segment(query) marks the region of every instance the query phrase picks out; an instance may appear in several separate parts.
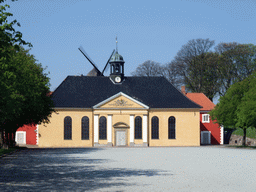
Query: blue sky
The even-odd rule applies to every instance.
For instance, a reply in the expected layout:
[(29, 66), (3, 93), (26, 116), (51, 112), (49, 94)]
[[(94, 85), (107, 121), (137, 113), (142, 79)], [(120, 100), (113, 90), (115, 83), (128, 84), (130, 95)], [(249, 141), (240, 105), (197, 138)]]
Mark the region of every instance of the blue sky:
[[(3, 3), (11, 5), (11, 8), (7, 10), (15, 15), (10, 20), (17, 19), (22, 26), (16, 29), (21, 31), (25, 40), (32, 43), (33, 47), (30, 53), (45, 67), (49, 67), (45, 70), (50, 72), (51, 86), (52, 91), (69, 75), (78, 75), (82, 74), (86, 75), (93, 67), (80, 52), (77, 48), (81, 45), (97, 65), (100, 70), (103, 69), (112, 51), (116, 46), (115, 40), (116, 34), (118, 37), (118, 51), (124, 57), (125, 63), (125, 75), (130, 76), (137, 66), (147, 60), (152, 60), (164, 64), (171, 61), (184, 44), (193, 39), (202, 38), (208, 38), (215, 41), (215, 45), (221, 42), (228, 42), (249, 43), (256, 44), (256, 0), (175, 0), (171, 1), (153, 0), (146, 1), (132, 0), (43, 0), (21, 0), (14, 2), (8, 0)], [(109, 70), (104, 74), (109, 76)]]

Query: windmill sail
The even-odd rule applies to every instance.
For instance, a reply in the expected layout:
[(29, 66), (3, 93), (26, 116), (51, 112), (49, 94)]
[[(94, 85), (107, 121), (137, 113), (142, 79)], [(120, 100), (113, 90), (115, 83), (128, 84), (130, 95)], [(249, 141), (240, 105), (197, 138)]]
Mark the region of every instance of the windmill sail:
[(109, 65), (108, 65), (110, 60), (112, 57), (115, 51), (115, 49), (114, 49), (111, 54), (102, 72), (103, 75), (104, 73), (104, 72), (107, 68)]
[(100, 72), (98, 68), (97, 68), (95, 64), (92, 60), (84, 50), (82, 46), (81, 46), (78, 48), (80, 51), (87, 59), (93, 66), (97, 73), (97, 76), (103, 76), (103, 73)]

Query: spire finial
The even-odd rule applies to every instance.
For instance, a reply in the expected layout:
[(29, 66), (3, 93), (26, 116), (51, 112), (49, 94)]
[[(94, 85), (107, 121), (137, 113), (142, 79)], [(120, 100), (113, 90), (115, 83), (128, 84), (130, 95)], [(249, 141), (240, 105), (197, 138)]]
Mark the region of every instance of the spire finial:
[(118, 52), (118, 46), (117, 35), (116, 36), (116, 52)]

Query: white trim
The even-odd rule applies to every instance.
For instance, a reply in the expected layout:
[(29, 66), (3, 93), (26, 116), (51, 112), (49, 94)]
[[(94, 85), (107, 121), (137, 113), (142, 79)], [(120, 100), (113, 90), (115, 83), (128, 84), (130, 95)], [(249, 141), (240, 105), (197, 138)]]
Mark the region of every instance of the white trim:
[(148, 127), (147, 125), (148, 123), (148, 119), (147, 118), (148, 116), (147, 115), (143, 115), (143, 123), (142, 121), (143, 125), (143, 143), (147, 143), (148, 137), (148, 133), (147, 135), (148, 131)]
[[(202, 114), (202, 123), (210, 123), (210, 115), (208, 114)], [(208, 120), (204, 120), (205, 116), (207, 119)]]
[(133, 143), (134, 141), (134, 121), (135, 115), (130, 115), (130, 143)]
[(94, 143), (98, 143), (98, 140), (99, 136), (98, 138), (99, 130), (99, 116), (100, 115), (96, 114), (94, 116)]
[[(26, 144), (26, 131), (16, 131), (15, 136), (15, 142), (18, 144)], [(22, 134), (24, 134), (23, 141), (23, 143), (18, 143), (17, 140), (17, 136), (19, 133)]]
[(112, 143), (112, 115), (108, 115), (107, 126), (107, 135), (108, 143)]
[(220, 128), (220, 144), (223, 145), (224, 143), (224, 128), (222, 125)]
[(123, 96), (132, 101), (144, 107), (145, 109), (149, 109), (150, 108), (146, 105), (127, 95), (122, 92), (120, 92), (116, 94), (101, 102), (93, 106), (93, 109), (97, 109), (98, 108), (102, 105), (120, 96)]
[(36, 128), (36, 145), (38, 145), (39, 141), (39, 130), (38, 129), (39, 125), (37, 123)]
[[(211, 131), (201, 131), (201, 144), (211, 144)], [(202, 137), (203, 133), (208, 133), (208, 139), (209, 143), (203, 143), (203, 135)]]

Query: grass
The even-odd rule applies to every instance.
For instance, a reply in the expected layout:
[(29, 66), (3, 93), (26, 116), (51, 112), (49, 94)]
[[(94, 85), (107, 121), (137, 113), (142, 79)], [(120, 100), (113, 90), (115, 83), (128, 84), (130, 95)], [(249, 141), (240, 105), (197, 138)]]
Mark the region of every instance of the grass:
[[(246, 132), (246, 137), (254, 139), (256, 139), (256, 129), (248, 128)], [(239, 128), (233, 132), (232, 135), (236, 135), (243, 136), (243, 129)]]
[(11, 148), (7, 149), (0, 149), (0, 156), (4, 155), (2, 154), (7, 154), (12, 152), (18, 149), (16, 148)]
[(228, 145), (227, 147), (241, 148), (245, 148), (256, 149), (256, 146), (249, 146), (235, 145)]

